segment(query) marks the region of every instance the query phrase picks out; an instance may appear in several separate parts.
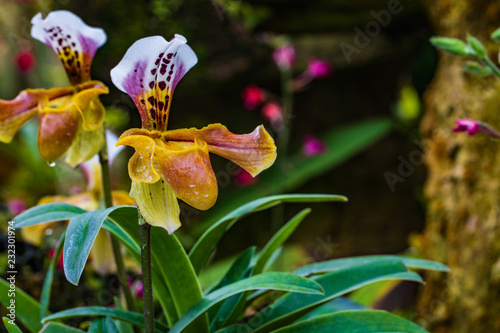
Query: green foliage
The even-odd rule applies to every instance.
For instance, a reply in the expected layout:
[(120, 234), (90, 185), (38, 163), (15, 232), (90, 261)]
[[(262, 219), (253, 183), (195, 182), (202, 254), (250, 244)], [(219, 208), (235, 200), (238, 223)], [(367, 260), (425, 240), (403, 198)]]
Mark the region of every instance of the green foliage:
[(7, 309), (11, 304), (11, 299), (15, 299), (15, 310), (16, 320), (20, 322), (27, 328), (29, 332), (36, 333), (43, 327), (40, 321), (40, 307), (39, 303), (25, 292), (17, 288), (15, 290), (15, 297), (9, 296), (11, 294), (9, 282), (0, 278), (0, 303), (4, 305)]
[(491, 68), (484, 66), (479, 63), (475, 61), (466, 61), (464, 64), (464, 69), (469, 72), (480, 76), (487, 76), (492, 74), (492, 72)]
[(493, 40), (498, 42), (499, 40), (500, 42), (500, 28), (496, 29), (490, 36), (492, 40), (493, 38)]
[[(169, 235), (161, 228), (152, 228), (152, 262), (153, 284), (155, 296), (162, 306), (167, 324), (156, 320), (156, 332), (255, 332), (261, 333), (274, 331), (287, 332), (304, 332), (318, 327), (325, 331), (352, 332), (356, 329), (366, 328), (370, 332), (393, 332), (399, 330), (406, 332), (426, 332), (420, 328), (404, 319), (385, 312), (366, 310), (342, 296), (363, 287), (380, 281), (403, 280), (422, 282), (421, 276), (407, 269), (425, 269), (439, 271), (448, 271), (446, 266), (430, 261), (396, 256), (370, 256), (332, 260), (308, 265), (290, 273), (280, 272), (264, 273), (266, 267), (274, 260), (289, 237), (309, 213), (311, 209), (304, 209), (283, 226), (257, 254), (253, 246), (237, 257), (220, 280), (203, 295), (196, 272), (204, 266), (210, 254), (229, 228), (247, 214), (270, 208), (284, 202), (346, 201), (345, 197), (334, 195), (313, 195), (296, 194), (265, 197), (250, 202), (229, 213), (206, 231), (194, 246), (189, 256), (174, 235)], [(89, 212), (79, 210), (70, 205), (48, 204), (31, 209), (16, 218), (17, 223), (23, 226), (46, 222), (48, 218), (70, 219), (70, 226), (66, 232), (66, 243), (72, 240), (67, 261), (72, 270), (81, 272), (88, 254), (87, 249), (92, 243), (101, 227), (113, 233), (125, 246), (130, 255), (139, 262), (139, 240), (137, 208), (132, 206), (121, 206)], [(130, 325), (144, 326), (144, 314), (124, 310), (119, 306), (115, 309), (104, 307), (90, 306), (70, 309), (45, 316), (42, 320), (46, 328), (55, 331), (62, 328), (60, 320), (75, 317), (94, 317), (89, 332), (121, 332), (123, 327), (130, 333)], [(39, 313), (48, 313), (48, 301), (50, 297), (50, 285), (57, 256), (57, 252), (51, 263), (42, 298), (42, 306), (20, 291), (16, 301), (26, 304), (18, 314), (20, 321), (35, 332), (41, 328)], [(241, 321), (248, 307), (259, 304), (259, 311), (245, 321)], [(62, 236), (56, 252), (61, 250), (64, 236)], [(8, 298), (0, 298), (2, 303), (7, 304)], [(1, 287), (7, 288), (7, 282), (3, 281)], [(72, 278), (79, 278), (79, 274), (73, 274)], [(76, 333), (81, 330), (68, 328)]]
[(476, 38), (470, 35), (468, 35), (467, 38), (468, 42), (472, 49), (475, 53), (476, 56), (480, 58), (484, 58), (486, 55), (486, 50), (483, 44)]

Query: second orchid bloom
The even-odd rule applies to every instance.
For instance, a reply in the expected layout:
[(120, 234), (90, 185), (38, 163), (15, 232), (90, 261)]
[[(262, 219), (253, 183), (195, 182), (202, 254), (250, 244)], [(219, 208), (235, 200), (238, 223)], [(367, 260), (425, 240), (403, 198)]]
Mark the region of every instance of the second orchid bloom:
[(0, 100), (0, 141), (7, 143), (11, 141), (21, 126), (31, 118), (38, 115), (39, 120), (38, 147), (41, 157), (52, 163), (66, 153), (66, 162), (74, 167), (91, 158), (101, 149), (104, 139), (102, 126), (105, 112), (104, 108), (98, 98), (99, 95), (108, 93), (108, 89), (102, 82), (90, 80), (90, 66), (94, 55), (98, 48), (106, 42), (106, 35), (102, 29), (87, 26), (79, 17), (68, 11), (56, 11), (50, 13), (44, 20), (40, 13), (32, 19), (32, 36), (51, 47), (59, 58), (65, 69), (71, 86), (48, 89), (27, 89), (21, 92), (15, 99), (8, 101)]
[(142, 129), (130, 129), (122, 134), (117, 145), (127, 145), (135, 148), (136, 152), (130, 160), (128, 167), (132, 182), (131, 197), (135, 199), (147, 223), (165, 228), (170, 234), (180, 226), (178, 198), (198, 209), (204, 210), (213, 206), (216, 202), (218, 190), (216, 178), (209, 159), (209, 152), (214, 153), (230, 160), (255, 176), (272, 165), (276, 158), (276, 147), (272, 138), (262, 126), (258, 126), (252, 133), (241, 135), (233, 134), (222, 124), (212, 124), (201, 129), (194, 128), (173, 130), (167, 130), (167, 123), (174, 89), (180, 80), (197, 62), (197, 57), (181, 35), (176, 35), (170, 42), (159, 36), (144, 38), (134, 43), (129, 49), (122, 60), (111, 72), (112, 82), (122, 91), (127, 93), (133, 100), (140, 114), (142, 125)]

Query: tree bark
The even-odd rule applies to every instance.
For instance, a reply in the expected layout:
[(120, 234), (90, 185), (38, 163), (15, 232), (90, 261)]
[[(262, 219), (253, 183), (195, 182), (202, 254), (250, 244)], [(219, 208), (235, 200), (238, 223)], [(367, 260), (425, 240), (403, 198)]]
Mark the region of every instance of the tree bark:
[[(421, 246), (425, 257), (447, 264), (452, 271), (448, 274), (428, 274), (418, 302), (419, 313), (425, 321), (424, 325), (432, 332), (450, 332), (465, 333), (500, 332), (500, 142), (480, 133), (472, 137), (465, 134), (452, 132), (456, 119), (469, 118), (485, 121), (497, 128), (500, 128), (500, 100), (499, 96), (500, 80), (492, 77), (485, 78), (466, 73), (462, 68), (465, 59), (440, 52), (440, 60), (435, 77), (425, 96), (425, 112), (421, 127), (423, 143), (426, 149), (426, 159), (429, 175), (424, 189), (428, 200), (426, 228), (422, 236)], [(435, 27), (436, 35), (464, 39), (469, 32), (485, 43), (492, 59), (496, 59), (500, 45), (490, 41), (489, 34), (500, 26), (500, 2), (481, 0), (429, 0), (426, 4), (431, 21)]]

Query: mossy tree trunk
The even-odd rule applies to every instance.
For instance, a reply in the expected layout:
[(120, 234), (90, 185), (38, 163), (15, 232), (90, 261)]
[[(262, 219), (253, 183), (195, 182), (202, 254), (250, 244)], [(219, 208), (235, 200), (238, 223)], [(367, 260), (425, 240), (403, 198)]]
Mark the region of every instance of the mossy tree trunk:
[[(419, 313), (427, 322), (427, 328), (432, 332), (475, 333), (500, 332), (500, 142), (480, 133), (472, 137), (465, 134), (452, 132), (456, 119), (469, 118), (485, 121), (500, 129), (500, 80), (492, 77), (484, 78), (463, 72), (464, 58), (440, 53), (440, 60), (435, 77), (425, 96), (425, 113), (421, 127), (423, 143), (426, 148), (426, 159), (429, 175), (424, 189), (428, 200), (427, 224), (422, 239), (422, 249), (428, 258), (446, 263), (451, 269), (450, 274), (429, 274), (426, 278), (428, 283), (422, 290), (418, 305)], [(492, 43), (489, 38), (490, 33), (500, 26), (500, 2), (480, 0), (429, 0), (426, 4), (437, 35), (465, 39), (468, 32), (486, 43), (491, 59), (498, 59), (499, 44)]]

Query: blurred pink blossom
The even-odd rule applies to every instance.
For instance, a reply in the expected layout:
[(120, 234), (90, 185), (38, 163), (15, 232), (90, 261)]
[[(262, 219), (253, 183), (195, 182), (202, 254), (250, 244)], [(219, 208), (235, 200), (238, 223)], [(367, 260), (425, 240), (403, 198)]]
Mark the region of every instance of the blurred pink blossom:
[(31, 50), (27, 49), (20, 51), (16, 56), (15, 62), (17, 67), (20, 72), (25, 73), (29, 72), (30, 71), (34, 68), (35, 64), (35, 57)]
[(27, 209), (26, 204), (24, 200), (17, 198), (13, 198), (15, 199), (12, 199), (7, 202), (7, 206), (10, 212), (15, 216), (19, 215), (21, 213)]
[(295, 51), (294, 47), (290, 44), (286, 44), (284, 45), (276, 48), (273, 53), (273, 58), (278, 67), (285, 69), (290, 69), (295, 61)]
[(303, 139), (303, 154), (308, 157), (310, 157), (318, 155), (323, 153), (327, 150), (327, 146), (321, 141), (317, 138), (311, 135), (305, 135)]
[(253, 84), (252, 84), (250, 85), (249, 85), (243, 89), (242, 94), (243, 101), (245, 108), (250, 109), (254, 109), (262, 103), (265, 99), (265, 93), (257, 86)]
[(276, 122), (281, 122), (283, 117), (282, 113), (282, 109), (280, 105), (279, 104), (274, 102), (270, 102), (265, 104), (262, 109), (262, 113), (263, 117), (271, 122), (275, 123)]
[(240, 169), (235, 178), (236, 184), (241, 187), (245, 187), (253, 184), (257, 182), (257, 178), (252, 177), (248, 172), (243, 169)]
[(332, 76), (333, 72), (333, 68), (331, 66), (326, 60), (322, 60), (314, 58), (312, 58), (308, 63), (308, 67), (307, 71), (310, 76), (315, 79), (320, 78), (326, 78)]
[(453, 132), (467, 132), (467, 134), (471, 136), (477, 133), (480, 129), (479, 123), (475, 121), (470, 119), (462, 119), (456, 121), (457, 125), (457, 127), (453, 129)]

